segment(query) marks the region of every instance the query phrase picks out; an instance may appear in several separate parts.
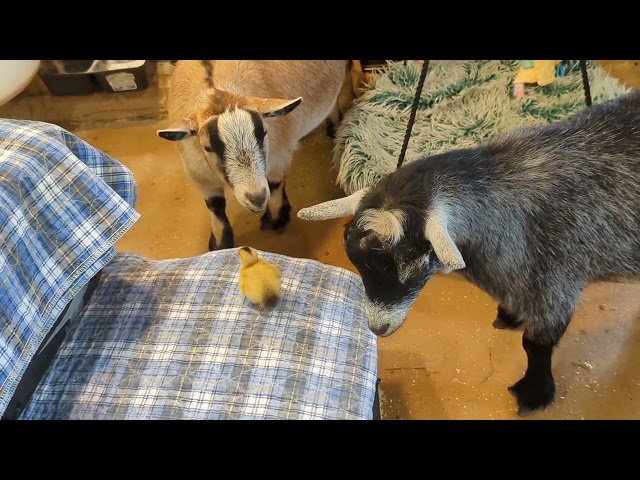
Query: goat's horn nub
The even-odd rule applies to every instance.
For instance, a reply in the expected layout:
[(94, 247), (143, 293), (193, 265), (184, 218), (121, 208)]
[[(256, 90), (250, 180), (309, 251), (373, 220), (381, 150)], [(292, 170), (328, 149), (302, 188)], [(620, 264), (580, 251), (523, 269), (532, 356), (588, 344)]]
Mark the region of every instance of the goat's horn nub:
[(343, 217), (355, 214), (359, 206), (361, 198), (365, 195), (368, 189), (362, 189), (347, 197), (328, 201), (310, 207), (302, 208), (297, 215), (301, 219), (314, 221), (330, 219)]

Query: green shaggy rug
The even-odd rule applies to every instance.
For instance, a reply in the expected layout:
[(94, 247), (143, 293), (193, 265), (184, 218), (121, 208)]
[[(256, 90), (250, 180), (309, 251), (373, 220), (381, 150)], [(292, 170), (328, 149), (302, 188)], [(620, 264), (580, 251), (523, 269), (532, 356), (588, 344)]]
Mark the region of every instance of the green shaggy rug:
[[(527, 95), (523, 98), (514, 98), (512, 81), (520, 67), (520, 62), (513, 60), (485, 60), (451, 61), (431, 61), (405, 158), (405, 163), (430, 154), (471, 146), (500, 132), (522, 126), (553, 122), (565, 118), (586, 108), (582, 79), (578, 60), (569, 62), (564, 77), (557, 77), (554, 83), (544, 87), (527, 85)], [(395, 169), (403, 142), (421, 68), (420, 62), (408, 61), (406, 67), (403, 62), (389, 63), (389, 68), (375, 76), (366, 91), (346, 114), (337, 130), (333, 161), (333, 165), (339, 169), (337, 183), (347, 194), (372, 185)], [(595, 63), (587, 62), (592, 102), (596, 104), (624, 93), (627, 89)]]

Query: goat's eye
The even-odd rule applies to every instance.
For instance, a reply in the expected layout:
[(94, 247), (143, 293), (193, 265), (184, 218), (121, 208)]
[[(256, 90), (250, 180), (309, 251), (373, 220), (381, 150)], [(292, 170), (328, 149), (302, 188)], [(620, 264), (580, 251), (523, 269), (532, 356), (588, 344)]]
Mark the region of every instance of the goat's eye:
[(204, 150), (210, 153), (212, 153), (213, 152), (213, 148), (209, 146), (204, 146)]

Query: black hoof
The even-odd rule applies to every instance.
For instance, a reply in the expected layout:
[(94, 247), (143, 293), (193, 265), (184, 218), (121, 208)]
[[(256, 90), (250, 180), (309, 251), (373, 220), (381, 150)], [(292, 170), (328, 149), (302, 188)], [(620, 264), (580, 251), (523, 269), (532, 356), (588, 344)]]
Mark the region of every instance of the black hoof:
[(492, 325), (495, 329), (504, 329), (515, 330), (522, 326), (522, 322), (519, 321), (517, 317), (506, 312), (501, 308), (499, 306), (497, 316)]
[(504, 329), (515, 330), (522, 326), (522, 324), (517, 322), (510, 322), (501, 317), (497, 317), (492, 324), (493, 327), (497, 329)]
[(268, 230), (273, 231), (279, 234), (283, 234), (290, 220), (290, 206), (284, 205), (280, 211), (280, 216), (278, 220), (274, 221), (271, 216), (270, 212), (268, 211), (261, 217), (260, 224), (260, 229), (264, 231)]
[(267, 230), (272, 230), (273, 226), (273, 224), (271, 216), (269, 211), (268, 211), (261, 217), (260, 222), (260, 229), (264, 231)]
[(220, 245), (217, 244), (215, 237), (212, 232), (209, 241), (208, 246), (209, 252), (224, 249), (234, 248), (234, 240), (233, 233), (229, 230), (224, 229), (222, 236), (222, 240)]
[(287, 228), (288, 222), (283, 222), (279, 221), (274, 223), (272, 229), (278, 234), (283, 234)]
[(519, 416), (527, 416), (533, 414), (539, 410), (543, 410), (554, 402), (555, 396), (555, 385), (553, 379), (542, 379), (534, 380), (526, 376), (507, 389), (517, 400)]
[(283, 234), (286, 229), (288, 223), (277, 222), (273, 222), (270, 218), (266, 219), (261, 219), (260, 229), (264, 231), (273, 231), (279, 234)]
[(327, 136), (331, 139), (335, 139), (336, 131), (334, 124), (331, 121), (327, 120), (326, 125), (326, 132)]

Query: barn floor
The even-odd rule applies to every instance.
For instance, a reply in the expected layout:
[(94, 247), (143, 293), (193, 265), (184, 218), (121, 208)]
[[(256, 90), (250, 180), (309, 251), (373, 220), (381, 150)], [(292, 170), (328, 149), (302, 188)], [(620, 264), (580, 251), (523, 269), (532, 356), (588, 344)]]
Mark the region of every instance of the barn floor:
[[(506, 388), (521, 377), (526, 367), (526, 356), (521, 345), (521, 333), (493, 329), (491, 323), (495, 317), (496, 305), (490, 298), (456, 274), (434, 276), (420, 295), (404, 325), (391, 337), (379, 339), (379, 375), (381, 379), (381, 405), (384, 419), (517, 419), (515, 402)], [(554, 356), (554, 371), (557, 384), (557, 401), (548, 410), (524, 419), (640, 419), (640, 284), (601, 284), (589, 287), (584, 294), (584, 300)], [(140, 253), (155, 259), (190, 256), (205, 252), (209, 235), (209, 217), (203, 200), (186, 179), (175, 146), (156, 137), (155, 130), (165, 125), (161, 124), (77, 131), (82, 138), (113, 156), (131, 168), (139, 185), (137, 210), (142, 214), (140, 221), (117, 244), (118, 250)], [(341, 245), (344, 219), (315, 223), (302, 221), (295, 217), (283, 236), (258, 230), (258, 217), (243, 211), (233, 200), (228, 215), (235, 229), (236, 245), (250, 245), (260, 249), (317, 260), (353, 270)], [(335, 172), (329, 169), (332, 143), (321, 129), (307, 137), (297, 155), (288, 185), (288, 194), (294, 210), (322, 201), (343, 196), (343, 192), (334, 185)]]

